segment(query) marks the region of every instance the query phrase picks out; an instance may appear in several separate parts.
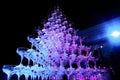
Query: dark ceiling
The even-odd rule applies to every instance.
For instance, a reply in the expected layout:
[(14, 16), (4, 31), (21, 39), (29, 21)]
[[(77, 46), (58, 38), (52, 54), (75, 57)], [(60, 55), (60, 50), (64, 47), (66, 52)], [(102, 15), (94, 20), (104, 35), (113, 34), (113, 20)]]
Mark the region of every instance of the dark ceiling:
[(87, 0), (70, 0), (41, 0), (43, 1), (36, 2), (30, 1), (26, 2), (22, 1), (10, 2), (11, 3), (7, 2), (6, 4), (6, 1), (2, 7), (3, 11), (1, 11), (3, 15), (1, 16), (4, 16), (2, 21), (5, 23), (4, 25), (14, 26), (16, 30), (16, 27), (21, 29), (21, 28), (23, 29), (32, 27), (37, 26), (44, 20), (57, 4), (59, 4), (64, 13), (68, 18), (73, 24), (75, 28), (77, 28), (81, 30), (95, 25), (111, 19), (120, 15), (120, 2), (118, 1), (113, 0), (106, 1), (108, 0), (99, 0), (95, 1)]

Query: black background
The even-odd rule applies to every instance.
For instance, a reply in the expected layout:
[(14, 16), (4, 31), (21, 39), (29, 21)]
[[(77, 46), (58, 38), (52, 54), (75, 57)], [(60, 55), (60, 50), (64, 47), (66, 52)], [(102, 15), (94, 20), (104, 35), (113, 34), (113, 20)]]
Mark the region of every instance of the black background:
[(40, 24), (45, 20), (43, 19), (47, 19), (47, 18), (50, 13), (54, 8), (57, 4), (61, 6), (60, 7), (65, 15), (66, 15), (69, 21), (73, 24), (74, 28), (81, 30), (94, 26), (103, 22), (119, 16), (120, 16), (120, 2), (115, 0), (111, 1), (103, 0), (95, 0), (97, 1), (91, 0), (70, 0), (72, 1), (66, 0), (40, 0), (39, 2), (31, 1), (26, 2), (24, 1), (11, 1), (1, 2), (0, 19), (0, 43), (1, 47), (0, 58), (0, 64), (2, 68), (2, 65), (11, 64), (15, 65), (19, 64), (20, 60), (20, 56), (18, 54), (17, 56), (16, 49), (19, 47), (30, 47), (30, 43), (27, 40), (27, 36), (36, 33), (35, 31), (35, 27), (39, 26), (43, 26)]

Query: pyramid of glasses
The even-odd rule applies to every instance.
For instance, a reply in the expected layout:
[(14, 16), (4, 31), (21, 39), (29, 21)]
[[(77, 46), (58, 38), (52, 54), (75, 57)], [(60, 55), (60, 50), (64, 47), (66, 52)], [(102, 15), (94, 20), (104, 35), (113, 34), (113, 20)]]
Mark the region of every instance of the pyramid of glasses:
[[(77, 36), (77, 30), (73, 29), (71, 24), (65, 17), (62, 13), (62, 11), (57, 7), (51, 14), (49, 17), (43, 24), (44, 27), (41, 29), (38, 28), (36, 32), (38, 33), (37, 37), (36, 37), (32, 35), (28, 36), (27, 39), (31, 44), (31, 48), (19, 47), (16, 51), (17, 53), (21, 58), (20, 64), (15, 66), (11, 65), (4, 65), (3, 68), (3, 72), (7, 74), (7, 78), (8, 80), (10, 79), (12, 75), (16, 74), (18, 76), (18, 80), (19, 80), (21, 75), (24, 75), (26, 80), (30, 77), (34, 80), (36, 79), (47, 80), (47, 79), (52, 80), (62, 80), (64, 75), (67, 75), (67, 79), (70, 80), (88, 80), (86, 79), (93, 80), (103, 80), (104, 76), (103, 75), (107, 72), (105, 68), (97, 68), (96, 65), (93, 65), (95, 66), (91, 68), (89, 64), (89, 61), (93, 61), (94, 63), (95, 64), (97, 59), (92, 56), (92, 52), (93, 53), (90, 48), (82, 44), (83, 39), (81, 37)], [(28, 65), (26, 66), (22, 64), (22, 62), (25, 57), (28, 61)], [(32, 60), (33, 64), (34, 65), (30, 65), (30, 60)], [(76, 64), (77, 66), (75, 69), (72, 64)], [(68, 63), (69, 65), (69, 67), (65, 67)], [(84, 66), (80, 64), (84, 62)]]

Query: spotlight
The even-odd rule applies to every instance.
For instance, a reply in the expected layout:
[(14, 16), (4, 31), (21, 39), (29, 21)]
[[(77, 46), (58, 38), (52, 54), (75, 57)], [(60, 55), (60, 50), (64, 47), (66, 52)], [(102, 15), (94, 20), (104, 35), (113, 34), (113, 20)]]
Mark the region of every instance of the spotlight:
[(107, 34), (107, 37), (111, 44), (116, 45), (120, 45), (120, 23), (117, 21), (110, 23), (105, 27), (107, 27), (106, 29), (107, 31), (106, 30)]
[(109, 35), (108, 38), (111, 44), (116, 45), (120, 45), (120, 31), (114, 30), (116, 31), (112, 31)]
[(118, 31), (113, 31), (111, 34), (112, 37), (116, 38), (120, 37), (120, 32)]

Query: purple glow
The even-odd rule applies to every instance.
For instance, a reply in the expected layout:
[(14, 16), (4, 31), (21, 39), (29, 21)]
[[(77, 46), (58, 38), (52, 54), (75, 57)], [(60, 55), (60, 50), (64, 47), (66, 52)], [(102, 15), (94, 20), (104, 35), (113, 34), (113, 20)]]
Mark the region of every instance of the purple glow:
[[(92, 51), (90, 51), (90, 48), (84, 45), (82, 45), (82, 38), (76, 35), (77, 30), (71, 28), (71, 24), (63, 17), (62, 12), (58, 9), (56, 10), (52, 13), (50, 18), (48, 18), (48, 22), (44, 23), (44, 28), (41, 30), (37, 30), (38, 36), (39, 37), (29, 36), (28, 35), (27, 39), (30, 43), (31, 41), (31, 48), (29, 49), (30, 48), (18, 47), (16, 51), (19, 56), (21, 56), (21, 60), (19, 65), (15, 66), (10, 66), (6, 65), (3, 67), (3, 71), (7, 74), (9, 78), (8, 78), (9, 80), (11, 76), (15, 74), (18, 76), (18, 80), (22, 74), (23, 75), (24, 75), (26, 80), (27, 80), (29, 76), (34, 80), (38, 77), (39, 79), (41, 75), (42, 80), (47, 80), (49, 76), (49, 79), (52, 80), (62, 80), (62, 76), (67, 74), (68, 80), (87, 80), (85, 79), (94, 80), (103, 80), (103, 79), (107, 73), (106, 69), (100, 68), (96, 68), (96, 60), (92, 55)], [(24, 58), (27, 58), (28, 60), (28, 65), (26, 66), (23, 65), (22, 62)], [(90, 68), (89, 61), (93, 61), (94, 65), (95, 64), (93, 68)], [(79, 67), (75, 69), (72, 65), (73, 63), (77, 64), (77, 67)], [(31, 59), (33, 61), (33, 65), (31, 66), (29, 63)], [(84, 64), (85, 68), (81, 66), (82, 61)], [(70, 67), (67, 68), (65, 67), (68, 63)], [(83, 54), (82, 52), (84, 51), (85, 53)], [(36, 49), (32, 48), (35, 47)]]

